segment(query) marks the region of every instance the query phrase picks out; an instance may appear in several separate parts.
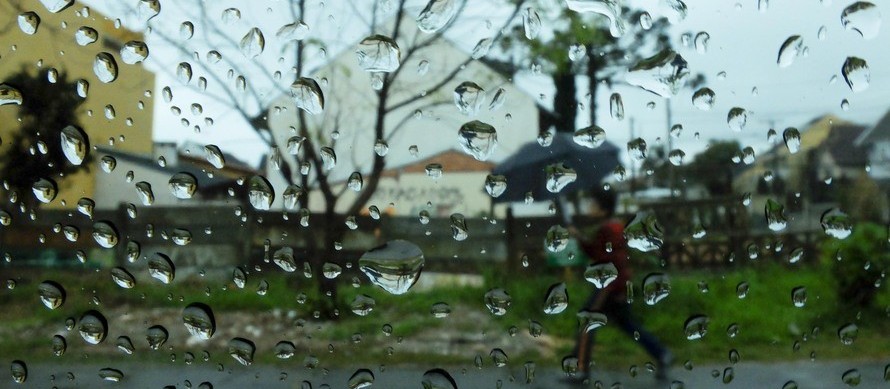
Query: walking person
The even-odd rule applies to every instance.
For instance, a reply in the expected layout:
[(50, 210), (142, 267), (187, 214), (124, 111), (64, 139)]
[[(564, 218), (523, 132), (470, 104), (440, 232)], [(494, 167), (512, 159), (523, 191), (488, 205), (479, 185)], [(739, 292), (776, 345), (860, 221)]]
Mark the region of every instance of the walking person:
[[(618, 271), (617, 277), (604, 288), (596, 290), (592, 293), (581, 309), (582, 311), (599, 312), (606, 315), (610, 326), (614, 325), (630, 336), (636, 339), (653, 359), (656, 365), (656, 379), (667, 380), (667, 370), (673, 361), (673, 354), (661, 344), (657, 338), (642, 327), (631, 312), (631, 306), (628, 301), (626, 287), (632, 276), (632, 269), (630, 265), (627, 244), (624, 234), (624, 222), (614, 217), (617, 199), (615, 191), (595, 188), (592, 195), (594, 201), (589, 212), (589, 216), (604, 219), (603, 223), (592, 236), (585, 236), (574, 226), (568, 227), (570, 233), (578, 240), (582, 250), (594, 264), (612, 263)], [(585, 382), (589, 378), (591, 361), (592, 348), (594, 344), (595, 331), (586, 331), (583, 327), (579, 331), (573, 354), (578, 359), (579, 375), (573, 379), (578, 382)]]

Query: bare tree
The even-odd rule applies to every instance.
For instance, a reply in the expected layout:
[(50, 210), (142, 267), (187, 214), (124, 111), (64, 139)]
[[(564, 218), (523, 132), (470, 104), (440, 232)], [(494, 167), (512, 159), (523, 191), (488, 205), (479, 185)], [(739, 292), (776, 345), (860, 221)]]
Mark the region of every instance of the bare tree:
[[(289, 186), (303, 193), (299, 206), (308, 210), (308, 192), (321, 192), (324, 226), (318, 248), (314, 238), (309, 239), (308, 258), (322, 293), (331, 297), (327, 312), (336, 304), (336, 283), (322, 276), (322, 263), (339, 257), (336, 246), (347, 230), (344, 219), (361, 211), (378, 188), (380, 177), (386, 166), (386, 157), (370, 148), (353, 150), (353, 159), (361, 159), (361, 154), (370, 155), (370, 166), (360, 170), (363, 175), (363, 186), (356, 196), (344, 197), (345, 189), (331, 170), (325, 168), (323, 153), (337, 143), (328, 135), (342, 126), (341, 111), (335, 106), (343, 101), (325, 101), (323, 120), (312, 120), (306, 110), (296, 109), (296, 119), (291, 127), (293, 134), (274, 134), (269, 123), (270, 113), (283, 107), (270, 107), (278, 96), (290, 96), (293, 84), (304, 78), (310, 78), (328, 62), (330, 39), (314, 39), (307, 32), (310, 26), (301, 21), (313, 19), (319, 25), (341, 13), (315, 9), (305, 0), (296, 0), (287, 5), (289, 16), (276, 35), (278, 42), (269, 39), (274, 25), (257, 27), (264, 37), (258, 38), (253, 30), (242, 38), (232, 33), (225, 20), (240, 15), (240, 11), (226, 9), (221, 12), (206, 2), (198, 1), (177, 4), (183, 14), (178, 36), (173, 27), (161, 28), (160, 21), (147, 20), (149, 26), (156, 24), (149, 35), (180, 56), (201, 59), (191, 39), (193, 34), (209, 46), (204, 60), (163, 65), (161, 70), (230, 110), (267, 144), (274, 162)], [(408, 71), (404, 65), (424, 50), (442, 41), (450, 28), (463, 22), (467, 0), (452, 0), (455, 12), (447, 24), (431, 33), (419, 33), (412, 21), (417, 17), (415, 1), (397, 0), (391, 2), (349, 3), (350, 9), (338, 9), (361, 21), (358, 25), (350, 23), (349, 32), (359, 37), (382, 34), (399, 45), (401, 66), (383, 74), (372, 74), (378, 83), (375, 87), (355, 92), (373, 106), (371, 132), (375, 140), (389, 141), (399, 137), (399, 131), (408, 120), (400, 111), (409, 106), (431, 107), (448, 103), (441, 93), (462, 69), (474, 59), (468, 54), (451, 69), (430, 76), (433, 80), (427, 88), (406, 94), (399, 90), (400, 81)], [(520, 12), (523, 1), (510, 5), (510, 12), (491, 39), (496, 41)], [(282, 141), (290, 136), (298, 138), (302, 145), (296, 155), (281, 155)], [(262, 44), (279, 50), (282, 56), (276, 61), (252, 57)], [(198, 82), (190, 81), (186, 73), (198, 76)], [(139, 15), (138, 4), (128, 10)], [(307, 174), (303, 170), (306, 165), (312, 170)], [(355, 46), (347, 45), (346, 53)]]

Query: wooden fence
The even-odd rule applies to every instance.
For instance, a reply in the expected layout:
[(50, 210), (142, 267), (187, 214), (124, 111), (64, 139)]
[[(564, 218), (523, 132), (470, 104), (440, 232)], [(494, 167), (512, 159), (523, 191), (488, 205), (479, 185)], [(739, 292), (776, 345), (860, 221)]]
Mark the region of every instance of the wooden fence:
[[(0, 227), (0, 253), (8, 254), (11, 260), (2, 262), (2, 266), (81, 266), (76, 259), (79, 253), (95, 266), (111, 266), (125, 263), (127, 243), (133, 242), (139, 245), (143, 257), (158, 252), (168, 255), (178, 267), (225, 268), (263, 264), (268, 255), (266, 244), (274, 251), (283, 246), (292, 246), (298, 259), (307, 257), (309, 244), (322, 245), (322, 233), (329, 223), (344, 223), (344, 219), (327, 220), (322, 215), (310, 215), (308, 227), (301, 226), (298, 213), (255, 212), (245, 207), (220, 206), (166, 208), (140, 207), (135, 218), (131, 218), (124, 207), (110, 211), (97, 211), (91, 219), (75, 211), (38, 211), (35, 221), (24, 214), (12, 214), (12, 225)], [(380, 220), (362, 217), (356, 219), (358, 227), (338, 238), (342, 248), (326, 260), (342, 264), (355, 263), (363, 252), (387, 240), (404, 239), (415, 243), (424, 251), (429, 270), (459, 273), (474, 273), (493, 266), (508, 270), (519, 270), (525, 257), (530, 268), (537, 270), (548, 268), (544, 246), (544, 237), (548, 229), (560, 221), (555, 217), (517, 218), (512, 216), (499, 220), (477, 218), (467, 220), (468, 238), (460, 242), (453, 238), (449, 218), (432, 218), (425, 225), (416, 217), (384, 217)], [(704, 201), (659, 206), (651, 208), (664, 228), (664, 243), (659, 251), (650, 254), (671, 268), (729, 267), (749, 263), (754, 253), (757, 261), (786, 260), (794, 249), (803, 249), (803, 262), (816, 259), (822, 232), (752, 233), (747, 224), (747, 213), (726, 202)], [(95, 221), (109, 221), (117, 230), (121, 240), (114, 249), (102, 249), (91, 237)], [(173, 231), (187, 231), (193, 236), (190, 244), (183, 246), (173, 244)], [(708, 233), (701, 239), (692, 238), (692, 232), (697, 224), (705, 225)], [(79, 237), (72, 243), (61, 230), (67, 227), (79, 230)], [(578, 218), (579, 225), (593, 225), (598, 221)]]

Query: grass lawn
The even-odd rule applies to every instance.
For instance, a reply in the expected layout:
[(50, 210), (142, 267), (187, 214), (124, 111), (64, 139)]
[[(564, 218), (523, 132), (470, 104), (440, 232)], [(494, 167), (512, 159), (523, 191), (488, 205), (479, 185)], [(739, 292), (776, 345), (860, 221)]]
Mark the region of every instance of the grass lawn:
[[(112, 328), (104, 345), (87, 347), (75, 330), (65, 334), (70, 350), (62, 359), (88, 357), (98, 360), (121, 358), (114, 346), (116, 337), (125, 334), (141, 349), (146, 350), (144, 332), (154, 321), (163, 322), (171, 332), (170, 342), (159, 352), (138, 352), (128, 358), (167, 363), (189, 351), (199, 357), (206, 349), (215, 363), (236, 363), (226, 355), (226, 342), (234, 335), (251, 339), (257, 344), (256, 363), (303, 363), (308, 358), (318, 358), (319, 366), (330, 367), (367, 363), (395, 365), (425, 363), (471, 366), (477, 355), (490, 365), (489, 351), (501, 347), (515, 366), (531, 360), (541, 367), (556, 367), (571, 350), (577, 325), (575, 314), (593, 287), (579, 276), (568, 279), (562, 274), (524, 274), (508, 277), (492, 272), (486, 275), (486, 287), (448, 287), (396, 296), (367, 283), (356, 288), (343, 282), (339, 298), (348, 305), (358, 293), (368, 295), (377, 302), (371, 314), (361, 317), (345, 309), (337, 321), (316, 320), (312, 303), (319, 300), (314, 283), (298, 274), (269, 271), (251, 275), (246, 288), (238, 289), (231, 281), (194, 278), (163, 285), (153, 280), (142, 280), (132, 289), (121, 289), (112, 282), (108, 269), (73, 271), (9, 271), (5, 277), (16, 281), (16, 287), (0, 292), (1, 311), (0, 346), (8, 357), (26, 360), (52, 360), (50, 341), (54, 334), (63, 332), (66, 318), (79, 318), (82, 313), (94, 308), (107, 316)], [(877, 308), (858, 312), (837, 299), (830, 271), (816, 267), (792, 267), (762, 264), (755, 267), (720, 271), (665, 272), (672, 278), (670, 296), (653, 306), (645, 305), (636, 287), (633, 309), (646, 327), (672, 349), (680, 363), (729, 363), (729, 351), (736, 350), (742, 360), (853, 359), (885, 359), (890, 325), (886, 319), (890, 293), (882, 286)], [(608, 325), (599, 331), (593, 360), (600, 366), (624, 369), (650, 360), (632, 339)], [(179, 312), (191, 302), (203, 302), (213, 309), (219, 327), (216, 336), (204, 345), (187, 344)], [(562, 314), (547, 315), (543, 311), (544, 297), (551, 284), (566, 281), (570, 305)], [(37, 284), (48, 279), (63, 285), (67, 292), (65, 304), (53, 311), (44, 307), (38, 299)], [(483, 294), (492, 287), (504, 288), (513, 300), (505, 316), (493, 316), (483, 304)], [(686, 340), (683, 323), (693, 314), (709, 317), (707, 334), (700, 340)], [(298, 349), (293, 359), (280, 362), (271, 350), (280, 339), (296, 343)], [(856, 323), (860, 333), (850, 346), (838, 339), (837, 330), (846, 323)], [(791, 290), (801, 285), (807, 288), (807, 302), (802, 308), (792, 305)], [(440, 301), (449, 304), (452, 312), (447, 318), (433, 318), (429, 308)], [(128, 327), (116, 324), (121, 316), (154, 310)], [(530, 320), (543, 325), (543, 335), (535, 339), (528, 335)], [(255, 286), (263, 279), (269, 283), (268, 293), (258, 296)], [(741, 299), (736, 288), (743, 282), (748, 283), (748, 293)], [(637, 286), (646, 272), (638, 271), (634, 280)], [(739, 330), (733, 338), (726, 330), (733, 325)], [(387, 325), (393, 329), (389, 335), (382, 329)]]

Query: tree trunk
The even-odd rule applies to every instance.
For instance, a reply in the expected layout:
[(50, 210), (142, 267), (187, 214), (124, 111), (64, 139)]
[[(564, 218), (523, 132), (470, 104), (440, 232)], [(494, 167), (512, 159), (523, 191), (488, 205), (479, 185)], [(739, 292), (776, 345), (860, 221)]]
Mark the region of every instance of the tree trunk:
[(556, 89), (553, 99), (554, 105), (553, 109), (556, 117), (556, 128), (557, 132), (574, 132), (575, 128), (575, 120), (577, 113), (576, 84), (575, 76), (572, 72), (565, 71), (554, 74), (553, 78)]

